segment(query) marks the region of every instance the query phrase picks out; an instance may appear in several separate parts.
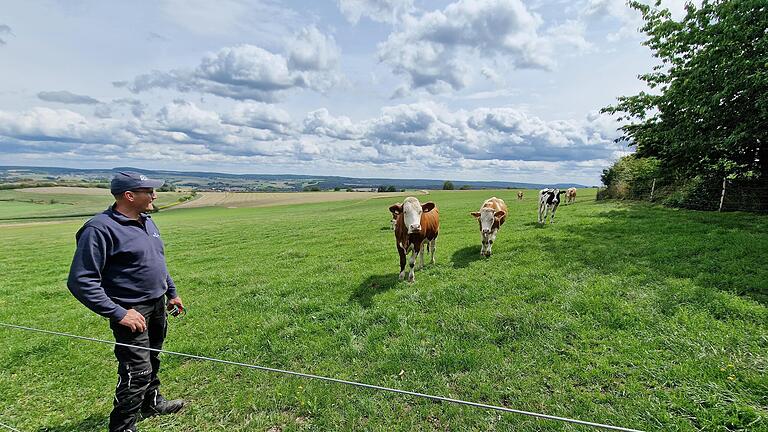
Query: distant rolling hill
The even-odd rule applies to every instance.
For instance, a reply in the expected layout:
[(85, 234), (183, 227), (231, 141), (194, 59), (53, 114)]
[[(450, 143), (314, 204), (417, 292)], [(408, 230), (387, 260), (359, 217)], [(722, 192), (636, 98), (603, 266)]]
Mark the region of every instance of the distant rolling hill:
[(442, 189), (445, 180), (451, 180), (455, 188), (488, 189), (504, 189), (508, 188), (535, 189), (547, 187), (588, 187), (583, 185), (569, 183), (543, 184), (516, 182), (488, 181), (463, 181), (459, 180), (364, 178), (286, 174), (233, 174), (210, 172), (192, 172), (161, 170), (150, 170), (128, 167), (116, 167), (112, 169), (81, 169), (54, 167), (0, 166), (0, 184), (12, 184), (36, 182), (47, 182), (64, 185), (80, 182), (98, 183), (105, 184), (116, 171), (128, 170), (141, 172), (151, 177), (162, 178), (170, 185), (201, 190), (238, 191), (300, 191), (312, 188), (323, 190), (337, 190), (376, 188), (384, 186), (396, 189)]

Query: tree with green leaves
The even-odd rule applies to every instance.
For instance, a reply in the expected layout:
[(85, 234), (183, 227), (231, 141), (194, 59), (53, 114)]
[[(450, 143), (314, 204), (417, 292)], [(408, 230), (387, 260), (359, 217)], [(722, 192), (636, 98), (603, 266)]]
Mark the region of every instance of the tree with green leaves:
[(689, 179), (698, 176), (717, 178), (725, 177), (764, 184), (768, 181), (768, 3), (764, 0), (704, 0), (701, 7), (686, 4), (686, 16), (676, 22), (667, 9), (660, 8), (660, 0), (652, 7), (633, 0), (628, 6), (641, 12), (645, 23), (641, 30), (649, 36), (644, 43), (661, 62), (652, 71), (639, 77), (653, 90), (635, 95), (618, 97), (618, 104), (604, 108), (603, 112), (620, 115), (618, 119), (629, 122), (621, 128), (623, 135), (620, 139), (636, 147), (638, 157), (658, 157), (662, 173), (674, 178)]
[(450, 181), (444, 181), (442, 189), (445, 190), (454, 190), (454, 186), (452, 182)]

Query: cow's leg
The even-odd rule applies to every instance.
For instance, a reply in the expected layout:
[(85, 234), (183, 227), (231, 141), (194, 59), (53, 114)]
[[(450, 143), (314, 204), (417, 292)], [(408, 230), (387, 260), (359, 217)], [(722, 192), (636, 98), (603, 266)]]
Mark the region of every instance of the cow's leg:
[(488, 241), (488, 246), (486, 252), (486, 256), (490, 257), (492, 253), (492, 246), (495, 240), (498, 230), (499, 229), (494, 229), (489, 236)]
[(543, 224), (545, 222), (546, 218), (546, 204), (540, 204), (539, 209), (539, 215), (538, 220), (539, 224)]
[(424, 268), (424, 261), (425, 249), (428, 248), (428, 241), (425, 239), (422, 243), (422, 247), (420, 248), (419, 259), (419, 264), (418, 269), (420, 269)]
[(406, 253), (406, 252), (403, 248), (398, 245), (398, 250), (400, 261), (400, 269), (399, 280), (403, 280), (405, 276)]
[(414, 274), (414, 269), (417, 256), (420, 254), (421, 250), (420, 246), (422, 246), (418, 243), (414, 245), (414, 247), (413, 251), (410, 257), (409, 264), (410, 270), (408, 278), (409, 283), (410, 282), (414, 282), (415, 279)]
[(429, 243), (430, 245), (431, 259), (430, 263), (433, 264), (435, 264), (435, 259), (436, 243), (436, 239), (432, 239)]
[(485, 255), (485, 251), (487, 246), (487, 242), (486, 237), (485, 235), (481, 234), (481, 249), (480, 253), (482, 257), (483, 256)]
[(553, 205), (552, 207), (550, 219), (550, 224), (552, 224), (554, 223), (555, 213), (558, 206), (557, 205)]

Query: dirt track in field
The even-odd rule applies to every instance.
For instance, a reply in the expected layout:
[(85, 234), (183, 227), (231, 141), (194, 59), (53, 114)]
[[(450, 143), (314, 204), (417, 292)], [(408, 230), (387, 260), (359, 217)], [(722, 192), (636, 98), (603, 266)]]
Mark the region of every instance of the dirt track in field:
[(17, 190), (21, 192), (45, 194), (61, 194), (84, 195), (94, 195), (111, 196), (109, 189), (101, 188), (73, 187), (41, 187), (37, 188), (22, 188)]
[(412, 195), (422, 195), (428, 193), (427, 191), (389, 192), (384, 193), (368, 192), (299, 192), (269, 193), (233, 192), (198, 192), (199, 198), (172, 207), (172, 209), (207, 207), (223, 207), (230, 208), (253, 207), (261, 207), (281, 205), (312, 203), (385, 198), (400, 198)]

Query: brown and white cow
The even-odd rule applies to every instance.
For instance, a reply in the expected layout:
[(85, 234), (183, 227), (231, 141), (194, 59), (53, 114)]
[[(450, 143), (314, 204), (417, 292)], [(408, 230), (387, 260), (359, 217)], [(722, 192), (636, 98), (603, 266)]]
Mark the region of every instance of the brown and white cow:
[(572, 187), (567, 189), (566, 194), (566, 204), (571, 204), (575, 203), (576, 199), (576, 195), (577, 189), (574, 187)]
[(492, 197), (485, 201), (479, 211), (469, 213), (478, 220), (480, 227), (482, 244), (480, 254), (490, 258), (492, 246), (496, 238), (498, 231), (505, 220), (508, 210), (507, 206), (503, 200), (495, 197)]
[(390, 208), (391, 216), (391, 220), (390, 222), (391, 226), (391, 230), (395, 230), (398, 215), (400, 214), (400, 211), (396, 209), (393, 210), (394, 206), (403, 206), (401, 205), (403, 204), (398, 202)]
[(523, 191), (518, 191), (517, 194), (517, 198), (518, 200), (522, 200), (523, 198)]
[(395, 240), (400, 259), (400, 270), (399, 279), (403, 280), (405, 276), (405, 266), (407, 253), (412, 252), (409, 263), (410, 269), (408, 276), (408, 282), (414, 282), (414, 268), (417, 256), (421, 256), (419, 268), (424, 266), (424, 245), (431, 253), (431, 263), (435, 264), (435, 242), (439, 232), (439, 216), (438, 209), (433, 202), (420, 203), (416, 197), (407, 197), (402, 204), (394, 204), (389, 208), (392, 213), (398, 212), (395, 228)]

